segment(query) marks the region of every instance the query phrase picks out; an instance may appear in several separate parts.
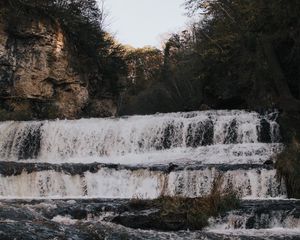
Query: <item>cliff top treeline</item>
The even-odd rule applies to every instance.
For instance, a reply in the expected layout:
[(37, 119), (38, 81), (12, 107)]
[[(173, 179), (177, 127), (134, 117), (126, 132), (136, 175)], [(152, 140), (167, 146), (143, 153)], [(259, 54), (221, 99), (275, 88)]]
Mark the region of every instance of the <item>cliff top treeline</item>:
[[(300, 60), (300, 24), (299, 20), (300, 2), (295, 0), (287, 1), (276, 0), (272, 1), (264, 0), (185, 0), (185, 6), (188, 14), (198, 19), (185, 30), (180, 33), (175, 33), (167, 40), (162, 54), (163, 62), (157, 62), (160, 67), (160, 74), (155, 75), (155, 80), (151, 80), (152, 87), (143, 88), (137, 80), (131, 87), (139, 86), (143, 90), (130, 97), (129, 104), (125, 110), (126, 113), (137, 113), (191, 110), (199, 109), (200, 106), (221, 109), (257, 109), (277, 108), (282, 110), (295, 111), (300, 111), (300, 74), (299, 70)], [(141, 70), (136, 79), (143, 79)], [(153, 72), (157, 72), (157, 65)]]

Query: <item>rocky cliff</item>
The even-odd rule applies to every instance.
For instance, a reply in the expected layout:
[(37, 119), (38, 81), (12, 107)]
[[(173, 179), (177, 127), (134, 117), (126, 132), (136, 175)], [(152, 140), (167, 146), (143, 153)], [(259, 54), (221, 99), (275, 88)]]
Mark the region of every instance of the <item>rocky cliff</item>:
[[(16, 112), (21, 111), (37, 118), (47, 118), (51, 117), (70, 118), (75, 118), (81, 116), (83, 111), (88, 107), (89, 111), (98, 111), (90, 107), (96, 101), (89, 98), (88, 81), (91, 74), (89, 69), (80, 63), (80, 57), (75, 54), (73, 46), (69, 44), (66, 35), (58, 22), (46, 18), (38, 17), (15, 18), (13, 26), (6, 18), (4, 13), (0, 17), (0, 96), (1, 108), (9, 112)], [(93, 113), (93, 115), (102, 116), (108, 116), (116, 114), (116, 106), (112, 99), (106, 99), (104, 106), (99, 108), (103, 112)], [(101, 105), (102, 100), (97, 100), (97, 106)], [(107, 104), (110, 109), (105, 109)]]

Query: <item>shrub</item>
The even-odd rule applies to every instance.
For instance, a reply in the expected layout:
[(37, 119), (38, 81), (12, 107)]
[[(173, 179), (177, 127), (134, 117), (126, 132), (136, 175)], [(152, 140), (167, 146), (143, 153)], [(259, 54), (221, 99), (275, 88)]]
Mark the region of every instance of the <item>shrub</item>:
[(297, 112), (284, 112), (280, 114), (279, 122), (281, 129), (281, 134), (286, 147), (282, 153), (277, 156), (276, 166), (278, 178), (284, 182), (287, 189), (287, 193), (288, 197), (293, 198), (300, 198), (300, 143), (300, 123), (299, 125), (300, 118), (300, 114)]
[(186, 229), (195, 230), (200, 230), (208, 225), (208, 219), (211, 217), (215, 217), (228, 211), (237, 208), (239, 205), (239, 200), (234, 192), (222, 193), (221, 187), (223, 180), (222, 176), (220, 175), (215, 177), (212, 190), (208, 196), (204, 197), (194, 198), (172, 197), (163, 197), (157, 200), (161, 206), (161, 217), (165, 222), (171, 221), (175, 221), (179, 215), (185, 223)]
[[(214, 181), (212, 191), (208, 196), (195, 198), (175, 197), (163, 196), (154, 200), (149, 200), (131, 199), (130, 207), (136, 210), (140, 210), (152, 208), (158, 209), (158, 212), (153, 215), (148, 215), (146, 220), (142, 221), (144, 225), (138, 225), (138, 228), (154, 229), (170, 231), (184, 230), (188, 229), (193, 230), (200, 230), (209, 225), (209, 217), (214, 217), (239, 207), (239, 200), (235, 192), (228, 191), (225, 194), (221, 189), (223, 178), (219, 174)], [(127, 226), (133, 227), (125, 218), (122, 222)], [(135, 219), (130, 220), (136, 224)]]
[(284, 181), (286, 185), (287, 190), (287, 194), (289, 198), (300, 198), (300, 145), (298, 141), (294, 138), (294, 139), (285, 149), (282, 153), (278, 155), (276, 163), (277, 173), (279, 179)]
[(8, 121), (12, 120), (19, 121), (27, 121), (31, 119), (32, 119), (32, 114), (25, 110), (19, 110), (14, 112), (10, 112), (3, 109), (0, 109), (0, 121)]

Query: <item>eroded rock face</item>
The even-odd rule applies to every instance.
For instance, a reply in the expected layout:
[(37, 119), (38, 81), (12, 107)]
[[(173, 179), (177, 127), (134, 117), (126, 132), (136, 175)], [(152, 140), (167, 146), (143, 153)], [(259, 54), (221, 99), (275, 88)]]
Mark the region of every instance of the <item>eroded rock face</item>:
[[(32, 109), (33, 102), (36, 105), (52, 106), (52, 112), (54, 111), (55, 117), (68, 118), (75, 118), (79, 116), (84, 108), (88, 105), (89, 99), (89, 93), (87, 87), (88, 77), (89, 71), (84, 71), (84, 67), (80, 65), (79, 60), (72, 50), (72, 46), (69, 46), (67, 39), (62, 29), (59, 24), (46, 19), (26, 18), (18, 20), (18, 24), (14, 27), (10, 26), (3, 16), (0, 16), (0, 95), (2, 104), (4, 103), (7, 108), (13, 111), (37, 111)], [(80, 66), (80, 71), (75, 67)], [(109, 114), (113, 115), (113, 111)]]

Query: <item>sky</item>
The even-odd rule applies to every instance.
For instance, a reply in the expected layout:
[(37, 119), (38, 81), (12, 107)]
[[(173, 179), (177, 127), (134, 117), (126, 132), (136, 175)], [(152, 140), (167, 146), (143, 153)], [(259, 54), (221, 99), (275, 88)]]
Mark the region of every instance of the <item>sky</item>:
[(162, 39), (169, 33), (178, 31), (184, 28), (185, 24), (189, 19), (184, 15), (185, 11), (184, 7), (182, 5), (185, 0), (105, 0), (105, 8), (108, 14), (106, 21), (106, 29), (114, 35), (120, 43), (130, 45), (134, 47), (142, 47), (148, 45), (160, 47)]

